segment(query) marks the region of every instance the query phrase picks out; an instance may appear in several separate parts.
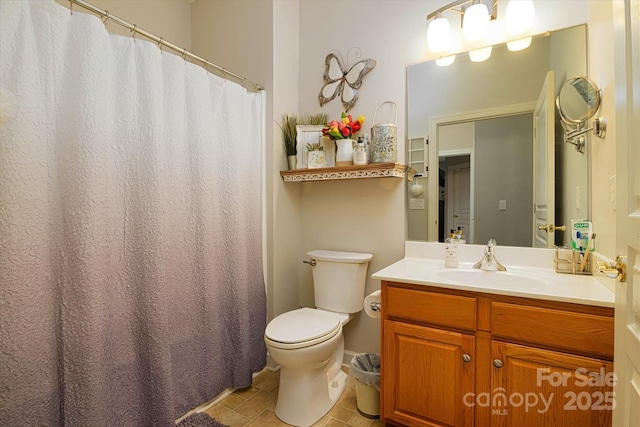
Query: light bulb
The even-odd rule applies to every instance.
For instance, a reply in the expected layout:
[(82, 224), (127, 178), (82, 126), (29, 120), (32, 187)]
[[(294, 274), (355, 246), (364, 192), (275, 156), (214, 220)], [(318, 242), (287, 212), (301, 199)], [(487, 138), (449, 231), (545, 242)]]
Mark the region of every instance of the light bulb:
[(476, 41), (481, 39), (486, 36), (488, 29), (490, 17), (486, 4), (479, 3), (481, 4), (474, 4), (465, 10), (463, 20), (463, 32), (464, 38), (468, 41)]
[(438, 66), (447, 66), (453, 64), (456, 58), (456, 55), (452, 55), (450, 56), (449, 56), (438, 58), (435, 61)]
[(445, 51), (449, 47), (451, 35), (451, 31), (449, 21), (440, 14), (438, 17), (430, 22), (427, 32), (427, 40), (429, 51), (436, 53)]
[(471, 51), (469, 51), (469, 56), (471, 61), (474, 62), (482, 62), (486, 60), (490, 57), (492, 50), (492, 46), (487, 46), (487, 47)]
[(521, 39), (508, 42), (507, 43), (507, 47), (509, 51), (518, 51), (523, 50), (530, 46), (532, 41), (532, 37), (528, 37)]
[(521, 34), (533, 27), (535, 11), (533, 0), (510, 0), (507, 6), (505, 16), (506, 29), (511, 34)]

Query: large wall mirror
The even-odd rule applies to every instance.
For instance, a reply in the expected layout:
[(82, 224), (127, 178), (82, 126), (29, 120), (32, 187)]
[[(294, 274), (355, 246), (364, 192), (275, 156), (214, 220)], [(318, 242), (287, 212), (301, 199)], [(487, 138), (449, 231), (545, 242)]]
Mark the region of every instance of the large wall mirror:
[(535, 37), (529, 49), (513, 52), (505, 46), (494, 46), (490, 59), (480, 63), (472, 63), (466, 54), (460, 54), (452, 65), (441, 67), (433, 61), (407, 66), (408, 165), (422, 175), (407, 183), (407, 240), (443, 241), (451, 229), (462, 228), (469, 243), (484, 244), (492, 237), (504, 246), (547, 247), (569, 243), (570, 233), (552, 229), (565, 224), (570, 229), (570, 220), (589, 218), (590, 192), (588, 174), (588, 144), (585, 153), (577, 152), (574, 145), (566, 144), (554, 101), (563, 83), (572, 77), (587, 75), (586, 24)]

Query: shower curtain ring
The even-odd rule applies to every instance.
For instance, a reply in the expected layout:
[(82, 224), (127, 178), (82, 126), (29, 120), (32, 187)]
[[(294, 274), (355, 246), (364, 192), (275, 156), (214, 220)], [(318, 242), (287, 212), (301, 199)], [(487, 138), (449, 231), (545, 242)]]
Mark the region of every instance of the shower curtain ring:
[(203, 67), (205, 71), (207, 71), (208, 61), (205, 59), (203, 59)]
[(135, 39), (137, 31), (137, 26), (138, 25), (134, 24), (132, 30), (131, 28), (132, 36), (135, 42)]
[(158, 46), (162, 54), (162, 48), (164, 44), (163, 39), (163, 37), (160, 37), (160, 40), (158, 42)]
[(103, 25), (107, 26), (106, 25), (107, 21), (108, 21), (110, 16), (109, 17), (109, 13), (108, 10), (105, 10), (105, 15), (103, 17), (102, 21)]
[(222, 77), (226, 82), (226, 74), (227, 72), (225, 68), (222, 68)]
[(70, 13), (72, 16), (73, 14), (73, 1), (71, 0), (69, 0), (70, 6), (69, 5)]
[(184, 48), (181, 55), (183, 60), (186, 62), (186, 48)]

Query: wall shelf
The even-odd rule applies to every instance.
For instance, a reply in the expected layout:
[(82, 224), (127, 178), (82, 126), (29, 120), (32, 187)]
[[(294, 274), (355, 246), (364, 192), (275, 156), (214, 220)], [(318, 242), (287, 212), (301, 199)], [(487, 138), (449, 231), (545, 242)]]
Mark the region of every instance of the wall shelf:
[(358, 165), (342, 166), (312, 169), (301, 169), (285, 171), (279, 171), (285, 182), (299, 182), (350, 179), (375, 178), (393, 177), (394, 178), (404, 178), (407, 169), (405, 165), (394, 163), (375, 163), (377, 164)]

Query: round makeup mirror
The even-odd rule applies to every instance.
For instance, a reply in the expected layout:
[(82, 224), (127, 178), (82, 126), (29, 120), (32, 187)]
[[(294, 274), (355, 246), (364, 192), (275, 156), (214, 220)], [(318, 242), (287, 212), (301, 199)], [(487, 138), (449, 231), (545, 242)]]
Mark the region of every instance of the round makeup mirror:
[(578, 125), (583, 123), (595, 115), (600, 106), (601, 100), (601, 93), (596, 84), (586, 77), (582, 76), (569, 79), (561, 86), (559, 93), (556, 99), (556, 103), (561, 119), (566, 123), (572, 125)]

